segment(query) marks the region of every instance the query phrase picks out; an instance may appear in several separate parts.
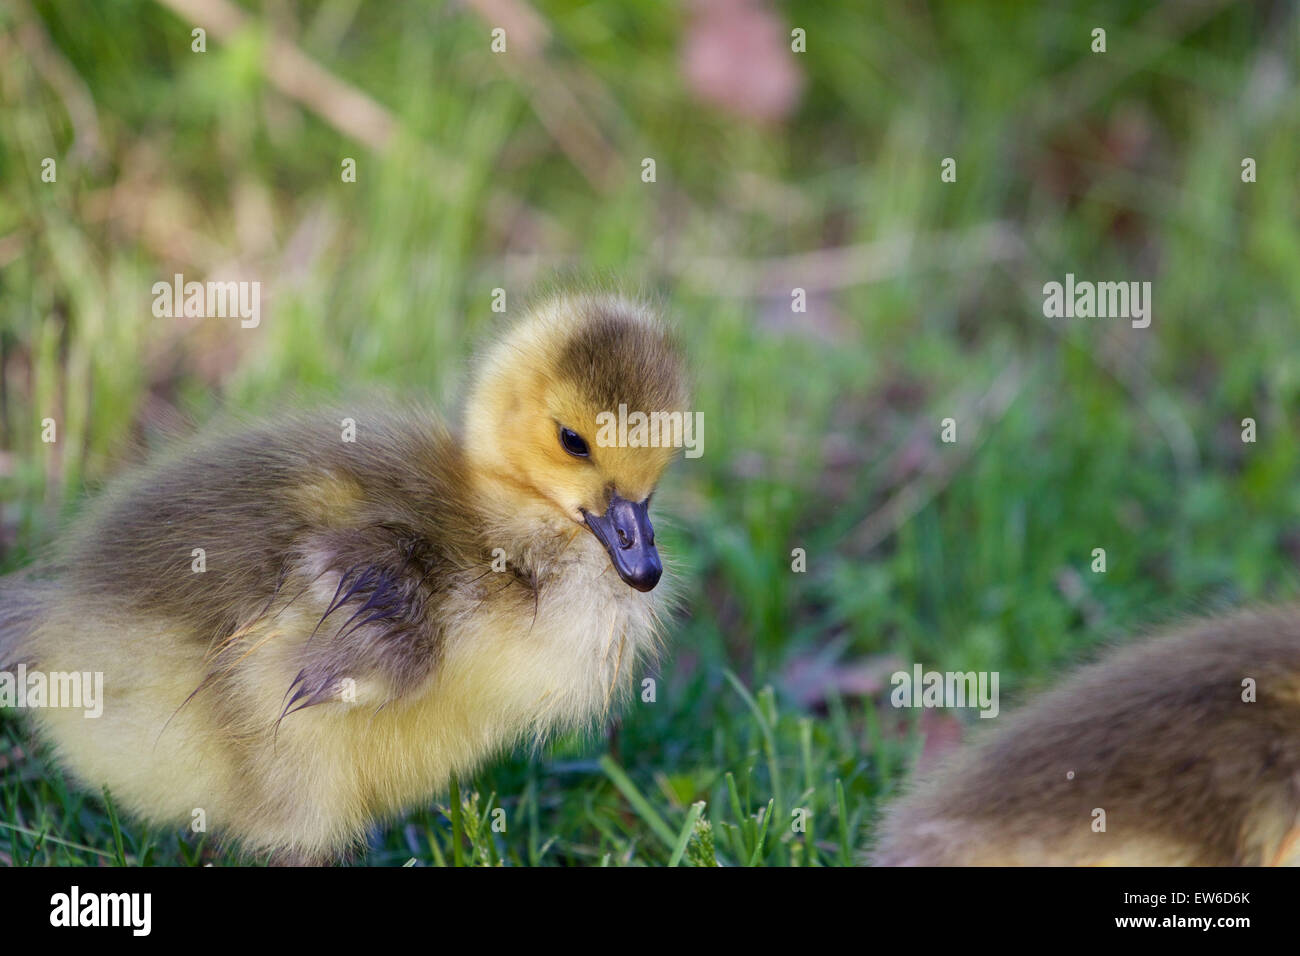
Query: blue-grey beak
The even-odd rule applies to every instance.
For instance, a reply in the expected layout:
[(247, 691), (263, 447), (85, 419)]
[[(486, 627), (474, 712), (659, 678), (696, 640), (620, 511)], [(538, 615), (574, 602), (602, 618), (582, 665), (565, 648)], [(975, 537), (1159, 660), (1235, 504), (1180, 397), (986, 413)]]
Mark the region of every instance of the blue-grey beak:
[(648, 592), (656, 586), (662, 574), (662, 564), (654, 543), (654, 531), (648, 516), (648, 499), (638, 503), (631, 502), (614, 493), (604, 515), (596, 516), (582, 510), (585, 523), (608, 552), (612, 563), (622, 580), (639, 591)]

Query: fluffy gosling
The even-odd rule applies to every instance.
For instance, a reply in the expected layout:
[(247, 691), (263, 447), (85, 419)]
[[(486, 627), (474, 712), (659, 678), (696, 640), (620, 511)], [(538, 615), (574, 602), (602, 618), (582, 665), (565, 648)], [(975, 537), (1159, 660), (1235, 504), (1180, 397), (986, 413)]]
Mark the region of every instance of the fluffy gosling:
[(872, 862), (881, 865), (1035, 865), (1210, 866), (1300, 864), (1300, 614), (1295, 608), (1241, 613), (1204, 622), (1114, 652), (1035, 701), (920, 784), (887, 813)]
[[(424, 411), (355, 413), (356, 442), (340, 441), (339, 415), (297, 416), (201, 439), (113, 490), (70, 534), (54, 560), (0, 588), (0, 667), (103, 673), (103, 716), (86, 720), (81, 709), (33, 709), (36, 728), (71, 775), (157, 825), (187, 824), (202, 810), (211, 831), (278, 863), (323, 863), (359, 848), (373, 823), (433, 798), (455, 774), (465, 775), (513, 743), (591, 724), (606, 715), (635, 666), (657, 644), (661, 564), (648, 511), (651, 496), (675, 449), (668, 447), (597, 447), (596, 416), (611, 410), (685, 411), (689, 403), (680, 348), (648, 307), (608, 295), (557, 298), (536, 309), (489, 347), (477, 368), (458, 433)], [(206, 570), (193, 570), (200, 547)]]

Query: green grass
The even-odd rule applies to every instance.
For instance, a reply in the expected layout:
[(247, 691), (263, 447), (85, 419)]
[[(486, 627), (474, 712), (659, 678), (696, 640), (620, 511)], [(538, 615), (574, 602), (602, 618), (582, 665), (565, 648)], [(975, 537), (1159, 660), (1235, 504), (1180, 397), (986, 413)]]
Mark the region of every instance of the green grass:
[[(944, 670), (999, 670), (1005, 708), (1099, 646), (1180, 616), (1296, 594), (1300, 538), (1300, 269), (1296, 156), (1300, 116), (1294, 69), (1300, 19), (1284, 6), (1230, 5), (1140, 13), (1116, 1), (1085, 15), (1026, 4), (782, 4), (784, 21), (809, 31), (802, 105), (785, 124), (756, 127), (696, 101), (677, 67), (686, 18), (671, 3), (537, 4), (552, 33), (543, 61), (512, 77), (487, 50), (487, 25), (458, 4), (277, 3), (278, 28), (334, 74), (370, 94), (395, 117), (400, 131), (388, 151), (369, 149), (275, 91), (260, 63), (267, 22), (236, 39), (190, 53), (189, 26), (152, 1), (72, 6), (43, 2), (0, 9), (0, 33), (9, 49), (38, 50), (22, 30), (36, 23), (48, 56), (0, 56), (0, 568), (24, 566), (98, 486), (151, 445), (170, 420), (204, 421), (225, 406), (259, 410), (284, 397), (382, 389), (448, 401), (504, 287), (513, 310), (537, 282), (576, 267), (661, 295), (688, 339), (706, 425), (704, 457), (675, 466), (659, 510), (665, 548), (683, 563), (686, 598), (657, 677), (656, 703), (629, 703), (615, 732), (510, 755), (377, 835), (362, 864), (843, 865), (859, 858), (882, 802), (904, 780), (924, 735), (874, 693), (800, 703), (792, 666), (817, 654), (841, 667), (892, 657)], [(2, 717), (0, 754), (27, 748), (0, 770), (0, 860), (17, 864), (233, 861), (193, 834), (154, 832), (112, 812), (111, 797), (73, 791), (10, 715)], [(259, 330), (153, 319), (147, 289), (177, 271), (198, 277), (233, 263), (272, 292)], [(1070, 271), (1090, 279), (1151, 279), (1154, 325), (1043, 319), (1041, 285)], [(543, 123), (530, 94), (549, 75), (574, 89), (614, 164), (606, 187), (593, 186), (563, 147), (572, 125)], [(858, 244), (867, 258), (819, 273), (782, 258)], [(81, 161), (71, 151), (86, 121), (74, 91), (85, 88), (100, 148)], [(1005, 406), (981, 419), (978, 398), (997, 381), (1010, 386)], [(809, 288), (809, 313), (791, 314), (789, 286)], [(1108, 28), (1106, 56), (1088, 53), (1088, 32)], [(941, 419), (958, 418), (958, 444), (938, 442)], [(59, 158), (58, 184), (39, 182), (44, 156)], [(939, 161), (958, 158), (958, 182), (939, 183)], [(57, 445), (39, 441), (44, 416), (59, 421)], [(340, 183), (339, 162), (357, 158), (358, 183)], [(1239, 181), (1243, 156), (1258, 160), (1258, 183)], [(1258, 443), (1239, 441), (1242, 418), (1258, 421)], [(658, 182), (639, 181), (644, 156), (657, 158)], [(1095, 547), (1107, 550), (1105, 575), (1088, 570)], [(807, 573), (791, 572), (791, 549), (806, 549)], [(810, 811), (805, 834), (790, 826), (798, 809)], [(79, 76), (71, 95), (49, 77)], [(879, 521), (898, 494), (909, 506)]]

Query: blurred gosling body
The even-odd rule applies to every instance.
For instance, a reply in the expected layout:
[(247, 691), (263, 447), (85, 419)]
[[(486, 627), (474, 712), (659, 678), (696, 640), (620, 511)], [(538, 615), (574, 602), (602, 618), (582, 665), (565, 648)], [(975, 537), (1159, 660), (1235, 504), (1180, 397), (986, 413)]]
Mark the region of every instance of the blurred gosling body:
[[(685, 409), (688, 401), (680, 352), (657, 318), (641, 305), (606, 295), (562, 297), (535, 310), (486, 350), (471, 388), (460, 434), (424, 412), (355, 411), (356, 441), (340, 441), (339, 415), (301, 416), (211, 437), (165, 460), (106, 497), (46, 570), (0, 585), (0, 668), (23, 662), (46, 671), (103, 671), (106, 700), (97, 721), (69, 708), (33, 711), (39, 731), (74, 775), (153, 823), (188, 824), (201, 809), (210, 829), (278, 862), (323, 863), (359, 847), (373, 823), (436, 796), (453, 774), (470, 774), (486, 759), (517, 742), (590, 725), (604, 717), (632, 677), (633, 664), (655, 648), (664, 591), (652, 592), (662, 571), (646, 508), (673, 448), (598, 448), (594, 417), (612, 408)], [(191, 570), (195, 548), (205, 550), (205, 572)]]
[[(1294, 609), (1245, 612), (1204, 622), (1113, 652), (1007, 718), (1007, 727), (995, 730), (917, 784), (887, 815), (872, 860), (876, 865), (1295, 865), (1300, 862), (1300, 614)], [(1099, 808), (1105, 812), (1105, 832), (1093, 830)], [(1245, 701), (1247, 678), (1254, 682), (1254, 702)]]

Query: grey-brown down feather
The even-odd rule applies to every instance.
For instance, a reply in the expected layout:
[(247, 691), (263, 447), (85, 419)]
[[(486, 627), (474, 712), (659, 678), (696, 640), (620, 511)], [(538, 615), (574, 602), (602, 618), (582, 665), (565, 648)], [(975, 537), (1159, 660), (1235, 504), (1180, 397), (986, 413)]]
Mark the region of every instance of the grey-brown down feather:
[[(394, 688), (410, 687), (422, 680), (438, 658), (440, 603), (456, 573), (489, 567), (490, 551), (482, 537), (482, 523), (466, 495), (463, 464), (455, 437), (434, 417), (420, 412), (377, 409), (346, 414), (356, 421), (356, 442), (342, 441), (342, 413), (294, 414), (247, 429), (207, 438), (134, 477), (91, 513), (64, 562), (68, 568), (58, 587), (125, 600), (140, 612), (175, 621), (200, 644), (218, 642), (267, 611), (284, 588), (291, 565), (306, 559), (305, 548), (329, 558), (314, 571), (341, 575), (338, 595), (313, 640), (313, 652), (286, 699), (291, 707), (323, 700), (340, 676), (379, 672)], [(204, 572), (192, 571), (194, 549), (204, 550)], [(343, 497), (338, 508), (327, 496), (331, 489)], [(322, 488), (327, 498), (314, 501), (311, 488)]]
[[(1168, 861), (1224, 866), (1268, 862), (1266, 848), (1296, 823), (1300, 807), (1300, 616), (1294, 608), (1244, 612), (1204, 622), (1115, 651), (1026, 706), (921, 782), (888, 813), (874, 859), (879, 863), (1051, 862), (1101, 860), (1157, 862), (1148, 847), (1165, 847)], [(1093, 831), (1096, 809), (1105, 810), (1106, 832)], [(1253, 681), (1258, 699), (1248, 702), (1246, 680)]]

